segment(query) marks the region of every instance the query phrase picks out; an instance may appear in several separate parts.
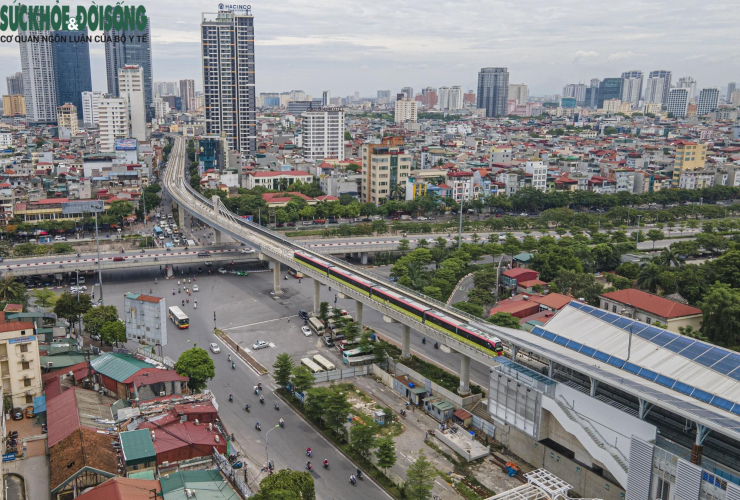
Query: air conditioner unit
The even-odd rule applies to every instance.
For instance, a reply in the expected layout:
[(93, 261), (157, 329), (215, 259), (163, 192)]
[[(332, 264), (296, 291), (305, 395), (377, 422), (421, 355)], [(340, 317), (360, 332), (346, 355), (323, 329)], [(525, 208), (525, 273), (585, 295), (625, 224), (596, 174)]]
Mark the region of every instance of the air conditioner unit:
[(21, 355), (21, 360), (24, 361), (26, 361), (26, 355), (24, 354)]
[(30, 379), (29, 375), (24, 375), (24, 380), (26, 380)]
[(169, 465), (169, 461), (163, 461), (161, 465), (163, 467), (168, 467)]
[(166, 392), (164, 391), (160, 391), (159, 394), (160, 398), (161, 396), (165, 396), (166, 394)]
[(47, 368), (52, 368), (53, 366), (53, 362), (47, 362)]

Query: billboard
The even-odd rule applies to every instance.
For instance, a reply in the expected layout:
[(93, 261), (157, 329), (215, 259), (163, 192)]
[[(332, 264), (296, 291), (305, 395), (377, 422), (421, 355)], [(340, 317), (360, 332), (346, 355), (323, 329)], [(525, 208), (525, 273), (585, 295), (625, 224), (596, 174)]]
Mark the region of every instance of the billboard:
[(132, 139), (126, 138), (128, 139), (115, 139), (115, 151), (137, 151), (137, 139)]
[(100, 213), (104, 212), (104, 204), (103, 200), (82, 200), (80, 201), (71, 201), (66, 203), (62, 203), (62, 213), (65, 214), (94, 213)]

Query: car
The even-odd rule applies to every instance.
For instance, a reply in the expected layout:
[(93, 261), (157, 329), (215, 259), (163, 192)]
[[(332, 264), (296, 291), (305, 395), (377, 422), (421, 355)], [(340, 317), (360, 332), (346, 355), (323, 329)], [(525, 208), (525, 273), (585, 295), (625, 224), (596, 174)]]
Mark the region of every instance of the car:
[(12, 409), (12, 419), (15, 420), (22, 420), (24, 417), (22, 409), (20, 407), (16, 407)]
[(373, 216), (373, 219), (376, 220), (382, 220), (383, 218), (383, 217), (379, 215), (377, 215)]
[(206, 257), (210, 255), (210, 252), (208, 251), (201, 251), (197, 253), (198, 258), (199, 257)]
[(240, 250), (240, 253), (245, 254), (251, 254), (255, 253), (255, 249), (250, 247), (251, 248), (244, 248)]
[(120, 256), (117, 256), (113, 258), (114, 263), (115, 262), (120, 262), (125, 260), (125, 258)]
[(302, 310), (300, 310), (298, 314), (301, 319), (307, 320), (309, 319), (309, 315), (306, 311)]
[(309, 327), (305, 326), (302, 326), (301, 329), (303, 335), (307, 337), (312, 335), (312, 332)]
[(218, 273), (223, 274), (227, 274), (228, 271), (225, 268), (221, 267), (217, 269)]
[(96, 334), (91, 334), (90, 337), (91, 340), (100, 341), (101, 339), (100, 335)]
[(286, 225), (286, 227), (295, 227), (295, 222), (288, 222), (284, 225)]
[(37, 415), (33, 412), (33, 408), (34, 407), (30, 406), (25, 409), (25, 418), (26, 418), (30, 419), (35, 417)]
[(323, 340), (326, 346), (330, 348), (335, 346), (335, 342), (334, 341), (329, 335), (323, 337)]
[(521, 213), (518, 215), (525, 217), (529, 215), (525, 212)]
[(193, 293), (194, 292), (198, 292), (199, 290), (199, 286), (196, 284), (194, 284), (192, 288)]
[(200, 267), (196, 267), (198, 268), (196, 269), (198, 273), (202, 273), (203, 272), (203, 268), (199, 266)]
[(246, 271), (237, 271), (236, 274), (238, 276), (248, 276), (248, 272)]
[(210, 261), (207, 261), (203, 263), (207, 266), (211, 266), (214, 264)]
[(66, 238), (63, 236), (57, 236), (53, 239), (56, 241), (66, 241)]
[(75, 293), (79, 292), (83, 292), (87, 290), (87, 287), (83, 285), (84, 286), (71, 286), (70, 289), (70, 293), (74, 294)]
[(372, 222), (372, 219), (368, 218), (370, 217), (366, 217), (361, 219), (361, 222)]
[(220, 353), (220, 347), (215, 343), (211, 343), (209, 346), (210, 350), (214, 353)]
[(329, 218), (327, 221), (327, 223), (332, 224), (337, 224), (338, 222), (339, 221), (335, 218)]
[(253, 349), (256, 350), (257, 350), (269, 347), (269, 346), (268, 342), (261, 340), (259, 340), (253, 344)]
[(419, 221), (427, 221), (428, 219), (427, 217), (423, 216), (418, 216), (416, 220)]
[(398, 277), (394, 276), (391, 276), (390, 279), (394, 283), (398, 281)]
[(80, 276), (78, 279), (78, 284), (84, 284), (86, 281), (84, 276)]

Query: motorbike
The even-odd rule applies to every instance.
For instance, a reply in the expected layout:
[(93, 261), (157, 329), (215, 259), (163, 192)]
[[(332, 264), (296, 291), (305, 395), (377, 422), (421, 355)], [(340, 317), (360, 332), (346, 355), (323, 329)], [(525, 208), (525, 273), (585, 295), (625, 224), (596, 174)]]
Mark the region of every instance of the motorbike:
[(435, 342), (434, 347), (435, 349), (439, 349), (439, 343), (437, 342)]
[(283, 428), (285, 424), (284, 421), (280, 421), (279, 424), (281, 428)]
[(323, 465), (326, 470), (330, 469), (329, 468), (329, 463), (327, 462), (326, 461)]
[(229, 402), (233, 402), (233, 395), (231, 394), (229, 394), (228, 398)]
[(401, 409), (399, 413), (400, 413), (400, 415), (405, 417), (406, 415), (406, 411), (402, 409)]
[(279, 411), (279, 407), (278, 403), (275, 403), (274, 405), (274, 409), (278, 411)]
[(245, 406), (245, 411), (250, 412), (250, 406), (251, 405), (247, 404)]
[(354, 486), (356, 486), (356, 479), (354, 477), (350, 477), (349, 482)]
[(313, 471), (313, 467), (311, 463), (309, 462), (308, 461), (305, 467), (308, 471), (312, 472)]
[(361, 470), (357, 469), (356, 474), (357, 479), (362, 480), (363, 480), (364, 475), (363, 477)]
[(312, 457), (312, 452), (311, 450), (307, 450), (306, 452), (306, 456), (311, 457)]
[(241, 469), (243, 466), (243, 462), (241, 461), (236, 461), (231, 465), (232, 469)]
[(261, 431), (261, 427), (259, 423), (258, 423), (256, 424), (255, 425), (255, 429), (259, 431)]
[(422, 340), (422, 344), (426, 344), (426, 339), (425, 336)]
[(260, 396), (260, 403), (264, 405), (264, 397), (262, 396)]
[(232, 362), (232, 369), (235, 369), (235, 362)]
[(256, 386), (254, 390), (255, 395), (259, 395), (259, 390)]

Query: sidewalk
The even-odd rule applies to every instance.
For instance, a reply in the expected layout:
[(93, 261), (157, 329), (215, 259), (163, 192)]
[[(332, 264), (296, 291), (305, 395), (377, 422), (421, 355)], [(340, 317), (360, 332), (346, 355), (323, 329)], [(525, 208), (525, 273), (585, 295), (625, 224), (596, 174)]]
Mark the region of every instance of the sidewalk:
[[(26, 498), (33, 500), (50, 500), (51, 498), (49, 458), (45, 455), (40, 455), (21, 460), (3, 463), (3, 474), (15, 473), (25, 478), (25, 482), (26, 494)], [(8, 500), (13, 500), (16, 498), (11, 496), (9, 490)], [(18, 497), (19, 500), (24, 497)]]

